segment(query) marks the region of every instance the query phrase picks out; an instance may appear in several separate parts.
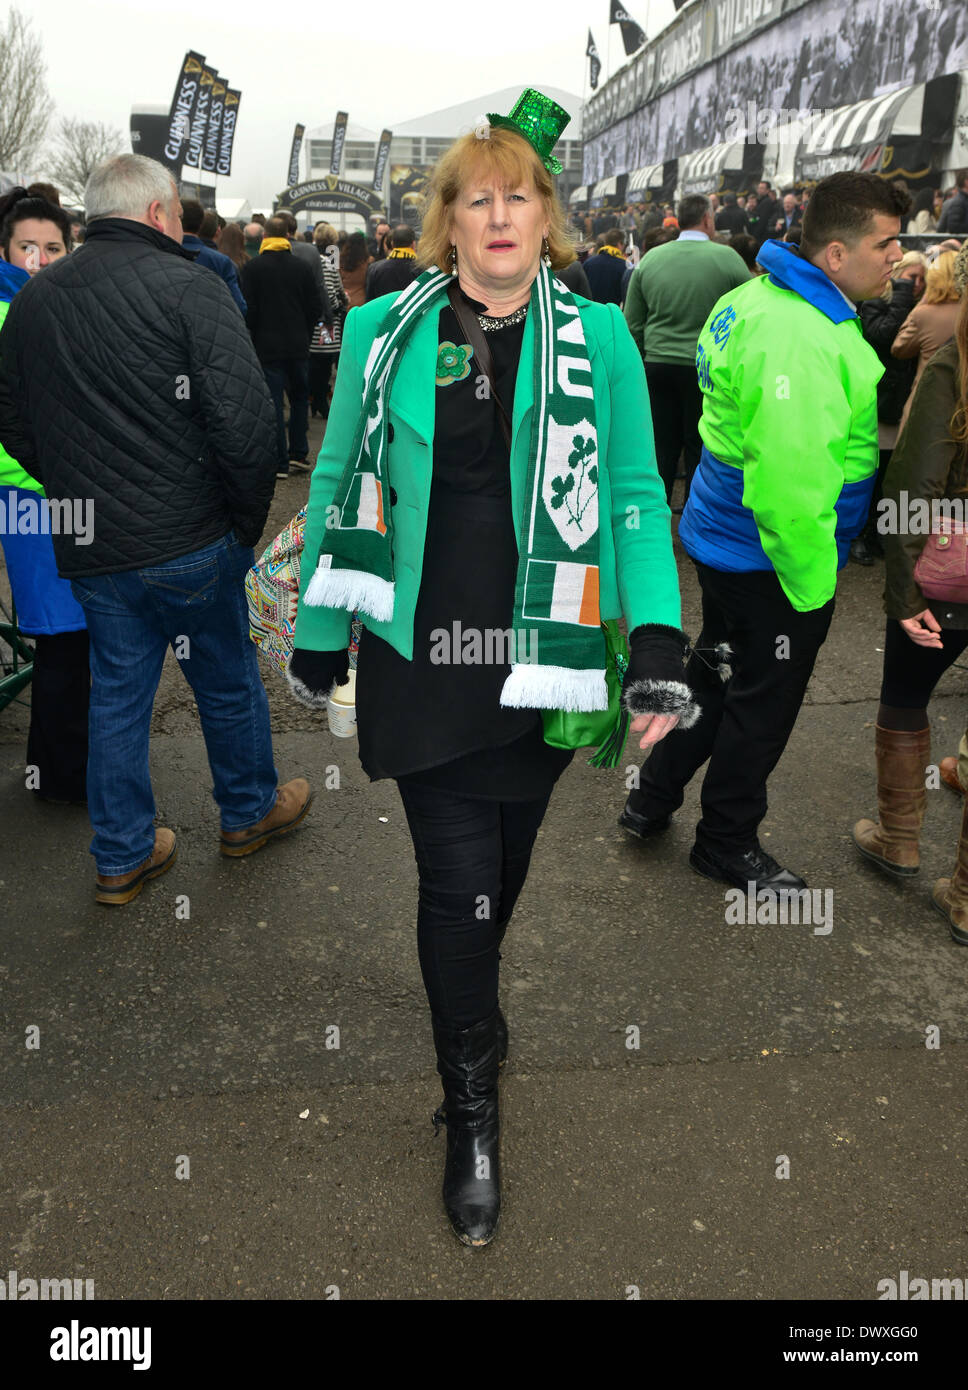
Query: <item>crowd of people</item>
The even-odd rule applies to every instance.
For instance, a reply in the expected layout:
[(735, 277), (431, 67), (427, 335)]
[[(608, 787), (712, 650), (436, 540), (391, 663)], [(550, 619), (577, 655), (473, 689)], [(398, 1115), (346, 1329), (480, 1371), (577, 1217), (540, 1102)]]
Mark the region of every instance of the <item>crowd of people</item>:
[[(833, 174), (804, 197), (686, 195), (677, 205), (583, 218), (584, 251), (554, 191), (554, 147), (568, 114), (529, 88), (509, 115), (456, 140), (433, 172), (419, 236), (406, 224), (346, 235), (324, 221), (301, 236), (289, 211), (233, 227), (179, 194), (165, 168), (139, 155), (113, 156), (92, 173), (76, 227), (51, 190), (15, 189), (0, 202), (0, 480), (8, 494), (2, 543), (21, 626), (36, 645), (26, 786), (40, 797), (88, 804), (98, 903), (125, 905), (175, 862), (175, 832), (157, 825), (147, 761), (152, 704), (169, 647), (195, 693), (220, 817), (220, 853), (243, 857), (299, 827), (313, 800), (306, 777), (280, 782), (244, 590), (278, 479), (311, 471), (288, 683), (295, 698), (318, 710), (347, 679), (351, 620), (361, 618), (356, 703), (360, 761), (370, 778), (397, 781), (418, 868), (417, 944), (445, 1098), (434, 1122), (447, 1128), (443, 1200), (453, 1228), (465, 1245), (487, 1244), (500, 1217), (498, 1074), (510, 1044), (497, 993), (499, 955), (553, 789), (580, 746), (621, 747), (627, 722), (647, 758), (618, 818), (629, 835), (650, 840), (667, 830), (691, 779), (705, 767), (691, 866), (706, 878), (768, 896), (803, 892), (806, 882), (759, 843), (769, 777), (787, 745), (834, 611), (837, 576), (857, 542), (883, 551), (887, 577), (884, 675), (876, 731), (878, 819), (854, 826), (858, 851), (892, 876), (916, 874), (930, 748), (927, 709), (935, 683), (968, 644), (968, 602), (945, 589), (944, 553), (923, 573), (924, 534), (879, 525), (882, 503), (961, 498), (968, 485), (968, 247), (904, 256), (897, 236), (917, 217), (907, 189), (864, 173)], [(693, 643), (682, 630), (671, 504), (678, 475), (685, 480), (678, 538), (702, 586), (702, 630)], [(954, 872), (932, 895), (955, 942), (968, 946), (968, 808)], [(498, 655), (440, 657), (441, 640), (455, 628), (508, 638)], [(950, 231), (968, 187), (965, 170), (938, 220)], [(947, 764), (949, 786), (968, 785), (968, 744)], [(309, 459), (308, 411), (327, 420), (318, 459)], [(63, 525), (16, 525), (43, 501)]]

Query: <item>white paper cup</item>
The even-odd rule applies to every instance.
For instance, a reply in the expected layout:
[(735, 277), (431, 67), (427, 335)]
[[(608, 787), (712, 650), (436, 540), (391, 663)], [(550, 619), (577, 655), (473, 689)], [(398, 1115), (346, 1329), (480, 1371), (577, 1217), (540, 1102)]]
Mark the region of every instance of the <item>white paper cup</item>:
[(336, 686), (327, 703), (327, 712), (330, 731), (336, 738), (349, 738), (355, 736), (357, 732), (355, 698), (356, 669), (350, 669), (348, 685)]

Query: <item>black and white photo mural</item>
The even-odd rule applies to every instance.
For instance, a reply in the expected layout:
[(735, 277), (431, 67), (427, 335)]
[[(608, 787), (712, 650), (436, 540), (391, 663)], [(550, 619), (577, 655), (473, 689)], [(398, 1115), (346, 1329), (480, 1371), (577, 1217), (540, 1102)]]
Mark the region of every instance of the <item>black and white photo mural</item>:
[[(793, 151), (807, 126), (842, 137), (845, 132), (834, 111), (968, 68), (968, 0), (702, 0), (686, 8), (667, 29), (589, 100), (585, 113), (584, 183), (742, 139), (766, 151), (772, 141), (785, 163), (773, 171), (780, 181), (794, 177)], [(938, 102), (948, 89), (935, 88), (930, 106), (931, 138), (937, 138)], [(812, 169), (821, 169), (825, 148), (814, 148)], [(909, 103), (903, 114), (908, 119), (915, 107)], [(942, 114), (950, 126), (954, 111)], [(796, 177), (817, 176), (797, 169)]]

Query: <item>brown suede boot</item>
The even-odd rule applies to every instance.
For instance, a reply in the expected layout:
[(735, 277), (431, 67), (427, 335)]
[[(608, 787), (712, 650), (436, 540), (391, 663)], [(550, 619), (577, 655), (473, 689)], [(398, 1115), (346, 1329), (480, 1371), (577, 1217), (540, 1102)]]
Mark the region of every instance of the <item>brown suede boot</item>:
[(255, 852), (270, 840), (289, 832), (301, 822), (309, 810), (313, 797), (308, 781), (302, 778), (296, 778), (277, 789), (277, 799), (274, 808), (261, 820), (253, 826), (235, 831), (221, 831), (220, 846), (223, 856), (240, 857)]
[(146, 881), (159, 876), (170, 868), (176, 857), (174, 832), (167, 828), (156, 828), (154, 850), (142, 864), (124, 875), (105, 876), (96, 874), (96, 902), (103, 904), (113, 905), (128, 903), (140, 893)]
[(862, 818), (853, 829), (853, 839), (860, 852), (877, 865), (896, 876), (909, 877), (919, 873), (919, 837), (926, 804), (925, 770), (930, 758), (930, 727), (913, 733), (885, 729), (877, 725), (875, 743), (877, 766), (879, 824)]
[(957, 851), (956, 868), (952, 878), (941, 878), (935, 884), (932, 896), (933, 905), (946, 917), (952, 937), (958, 944), (968, 946), (968, 802), (966, 800)]

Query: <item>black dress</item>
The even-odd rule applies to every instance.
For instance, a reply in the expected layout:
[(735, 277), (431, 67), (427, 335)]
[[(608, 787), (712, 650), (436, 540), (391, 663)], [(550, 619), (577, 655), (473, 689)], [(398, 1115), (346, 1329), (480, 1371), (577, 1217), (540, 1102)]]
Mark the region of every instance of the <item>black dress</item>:
[[(415, 611), (413, 661), (408, 661), (382, 639), (364, 627), (359, 649), (356, 694), (360, 760), (371, 780), (390, 777), (490, 800), (530, 800), (546, 796), (574, 754), (545, 744), (539, 711), (501, 707), (499, 697), (511, 665), (481, 662), (474, 635), (502, 633), (512, 628), (518, 554), (512, 518), (509, 453), (485, 378), (449, 304), (440, 313), (432, 484), (420, 590)], [(524, 321), (488, 333), (499, 394), (511, 418)], [(463, 296), (474, 312), (483, 312), (486, 306)]]

